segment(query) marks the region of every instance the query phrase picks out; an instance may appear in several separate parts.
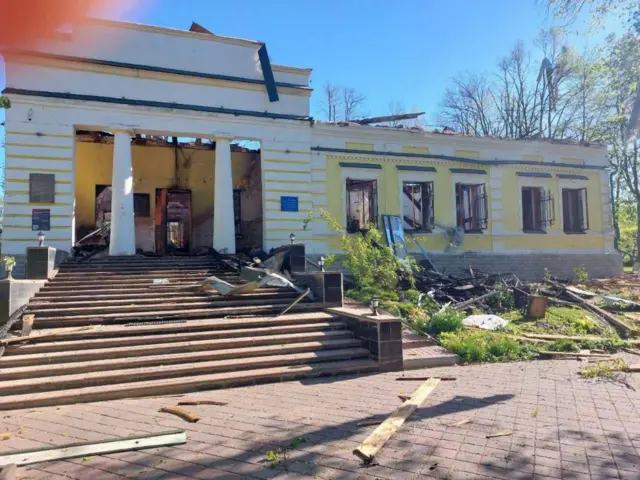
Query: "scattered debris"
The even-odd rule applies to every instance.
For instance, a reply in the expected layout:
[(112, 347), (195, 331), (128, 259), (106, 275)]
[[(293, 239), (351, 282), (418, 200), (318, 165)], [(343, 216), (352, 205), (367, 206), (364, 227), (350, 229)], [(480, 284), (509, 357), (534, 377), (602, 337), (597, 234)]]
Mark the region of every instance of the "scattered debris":
[(582, 289), (572, 285), (566, 285), (566, 290), (581, 297), (589, 299), (596, 297), (596, 293)]
[(144, 449), (185, 444), (187, 439), (185, 430), (173, 430), (156, 434), (149, 434), (127, 437), (118, 437), (97, 442), (85, 442), (53, 447), (16, 451), (0, 456), (0, 465), (16, 464), (14, 465), (21, 466), (50, 461), (85, 457), (91, 455), (99, 455)]
[(435, 377), (431, 376), (421, 377), (405, 377), (404, 376), (396, 378), (396, 381), (427, 381), (431, 379), (436, 379), (440, 381), (455, 381), (458, 379), (455, 377)]
[(168, 413), (175, 415), (187, 421), (194, 423), (200, 420), (200, 418), (197, 414), (189, 412), (186, 410), (179, 407), (173, 406), (169, 406), (165, 407), (159, 408), (159, 412)]
[(409, 400), (411, 397), (411, 395), (407, 394), (399, 394), (398, 397), (402, 402)]
[(486, 435), (486, 438), (493, 438), (506, 436), (510, 436), (514, 433), (510, 430), (501, 430), (494, 433)]
[(467, 317), (462, 321), (463, 325), (468, 326), (472, 326), (484, 329), (490, 330), (494, 330), (506, 327), (508, 322), (502, 318), (496, 315), (472, 315)]
[(208, 400), (186, 400), (184, 401), (179, 401), (178, 404), (180, 406), (187, 406), (206, 405), (225, 406), (229, 404), (227, 402)]
[(604, 359), (612, 357), (610, 354), (590, 353), (580, 352), (566, 352), (544, 351), (540, 351), (539, 354), (543, 356), (557, 357), (562, 358), (600, 358)]
[(468, 418), (448, 425), (450, 427), (459, 427), (472, 422), (472, 418)]
[(373, 419), (371, 420), (365, 420), (357, 423), (357, 426), (360, 427), (367, 426), (378, 425), (382, 423), (384, 421), (380, 420), (377, 420)]
[(6, 433), (0, 433), (0, 441), (2, 441), (10, 439), (12, 435), (8, 432), (4, 432)]
[(376, 454), (381, 450), (384, 445), (403, 424), (412, 413), (425, 402), (430, 393), (439, 385), (441, 379), (430, 378), (415, 391), (410, 399), (406, 401), (399, 407), (369, 436), (352, 452), (366, 463), (371, 463)]

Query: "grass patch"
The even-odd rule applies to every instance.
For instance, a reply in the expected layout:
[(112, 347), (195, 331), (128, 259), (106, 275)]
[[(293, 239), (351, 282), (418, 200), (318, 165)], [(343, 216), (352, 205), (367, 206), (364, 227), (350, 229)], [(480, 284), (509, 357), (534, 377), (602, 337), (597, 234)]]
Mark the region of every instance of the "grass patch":
[(602, 335), (606, 333), (605, 329), (592, 314), (579, 308), (565, 307), (549, 306), (545, 318), (537, 319), (533, 319), (526, 316), (526, 314), (518, 310), (509, 312), (501, 316), (510, 323), (506, 330), (514, 334), (529, 333), (571, 335)]
[(633, 271), (633, 267), (632, 265), (628, 265), (623, 267), (623, 271), (626, 273), (632, 273)]
[(459, 332), (442, 333), (439, 338), (444, 347), (457, 354), (463, 363), (494, 362), (526, 360), (537, 358), (537, 351), (531, 343), (519, 343), (503, 333), (480, 330), (464, 330)]

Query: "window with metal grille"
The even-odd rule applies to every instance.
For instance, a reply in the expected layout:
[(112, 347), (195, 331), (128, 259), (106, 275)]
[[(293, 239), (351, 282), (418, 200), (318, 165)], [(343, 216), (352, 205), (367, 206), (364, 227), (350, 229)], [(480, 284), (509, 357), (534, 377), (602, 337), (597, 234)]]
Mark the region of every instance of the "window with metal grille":
[(134, 193), (133, 201), (134, 203), (134, 215), (137, 217), (150, 217), (150, 194), (146, 193)]
[(402, 211), (403, 227), (405, 231), (420, 232), (430, 232), (434, 224), (434, 209), (433, 182), (403, 182), (402, 187)]
[(578, 189), (562, 189), (562, 198), (563, 228), (566, 233), (583, 233), (589, 229), (589, 219), (586, 187)]
[(347, 212), (346, 224), (348, 233), (353, 233), (368, 229), (370, 225), (377, 226), (377, 180), (359, 180), (347, 178), (346, 183), (346, 190)]
[(547, 227), (553, 225), (555, 221), (555, 216), (554, 199), (550, 192), (540, 187), (522, 187), (522, 219), (524, 232), (544, 232)]
[(481, 232), (488, 227), (488, 208), (486, 188), (484, 184), (468, 184), (456, 183), (456, 209), (457, 225), (464, 228), (464, 232)]

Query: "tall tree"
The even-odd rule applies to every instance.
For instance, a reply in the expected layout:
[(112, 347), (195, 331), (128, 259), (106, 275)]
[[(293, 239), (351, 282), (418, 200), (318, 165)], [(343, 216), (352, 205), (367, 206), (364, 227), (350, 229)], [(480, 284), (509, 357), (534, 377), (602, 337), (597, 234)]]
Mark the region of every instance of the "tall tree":
[(322, 109), (328, 122), (336, 122), (338, 119), (338, 109), (341, 102), (340, 87), (328, 82), (323, 86), (323, 92)]
[(343, 120), (348, 121), (353, 120), (361, 114), (361, 110), (365, 101), (365, 96), (357, 91), (355, 88), (349, 87), (343, 87), (341, 90), (343, 114)]

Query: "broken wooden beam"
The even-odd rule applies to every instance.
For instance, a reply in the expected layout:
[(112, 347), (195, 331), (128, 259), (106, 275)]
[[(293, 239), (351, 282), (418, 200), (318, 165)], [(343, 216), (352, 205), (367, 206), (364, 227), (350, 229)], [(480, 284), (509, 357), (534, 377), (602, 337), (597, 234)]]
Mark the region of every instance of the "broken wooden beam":
[(460, 309), (465, 308), (478, 302), (480, 302), (498, 293), (497, 289), (494, 291), (490, 292), (475, 298), (473, 298), (464, 302), (453, 305), (454, 310), (455, 309)]
[(373, 420), (366, 420), (358, 422), (357, 425), (358, 427), (367, 426), (379, 425), (380, 424), (384, 421), (380, 420), (377, 420), (371, 419)]
[(186, 434), (184, 430), (173, 430), (155, 434), (149, 434), (127, 437), (118, 437), (96, 442), (84, 442), (52, 447), (16, 451), (0, 456), (0, 465), (14, 464), (21, 466), (44, 462), (98, 455), (109, 454), (128, 451), (167, 446), (180, 445), (186, 443)]
[(384, 116), (372, 117), (355, 120), (355, 124), (356, 123), (363, 125), (367, 125), (375, 123), (384, 123), (393, 121), (397, 121), (415, 119), (424, 114), (426, 112), (415, 112), (413, 113), (406, 113), (390, 115)]
[(167, 406), (159, 409), (159, 412), (168, 413), (175, 415), (187, 421), (194, 423), (200, 420), (200, 417), (196, 414), (176, 406)]
[(593, 353), (571, 352), (566, 352), (544, 351), (539, 351), (539, 354), (543, 356), (559, 357), (566, 358), (574, 358), (578, 357), (585, 358), (602, 358), (600, 359), (609, 358), (613, 355), (609, 354), (597, 354)]
[(401, 376), (403, 377), (398, 377), (397, 376), (396, 381), (424, 381), (432, 379), (436, 379), (442, 381), (454, 381), (458, 379), (455, 377), (447, 377), (449, 376), (439, 377), (428, 376), (422, 377), (409, 377)]
[(206, 405), (225, 406), (229, 404), (226, 402), (210, 400), (184, 400), (186, 401), (181, 401), (177, 403), (180, 406), (189, 406)]
[(523, 333), (522, 336), (527, 338), (534, 339), (546, 340), (551, 341), (561, 340), (578, 341), (604, 341), (611, 339), (607, 337), (591, 336), (570, 336), (551, 334), (539, 334)]
[(399, 407), (370, 435), (352, 452), (366, 463), (370, 463), (385, 444), (404, 423), (414, 411), (424, 403), (429, 395), (440, 383), (440, 379), (431, 378), (425, 382), (415, 391), (410, 399), (406, 401)]
[(630, 372), (640, 372), (640, 364), (632, 364), (634, 365), (629, 365), (625, 370), (625, 371)]

